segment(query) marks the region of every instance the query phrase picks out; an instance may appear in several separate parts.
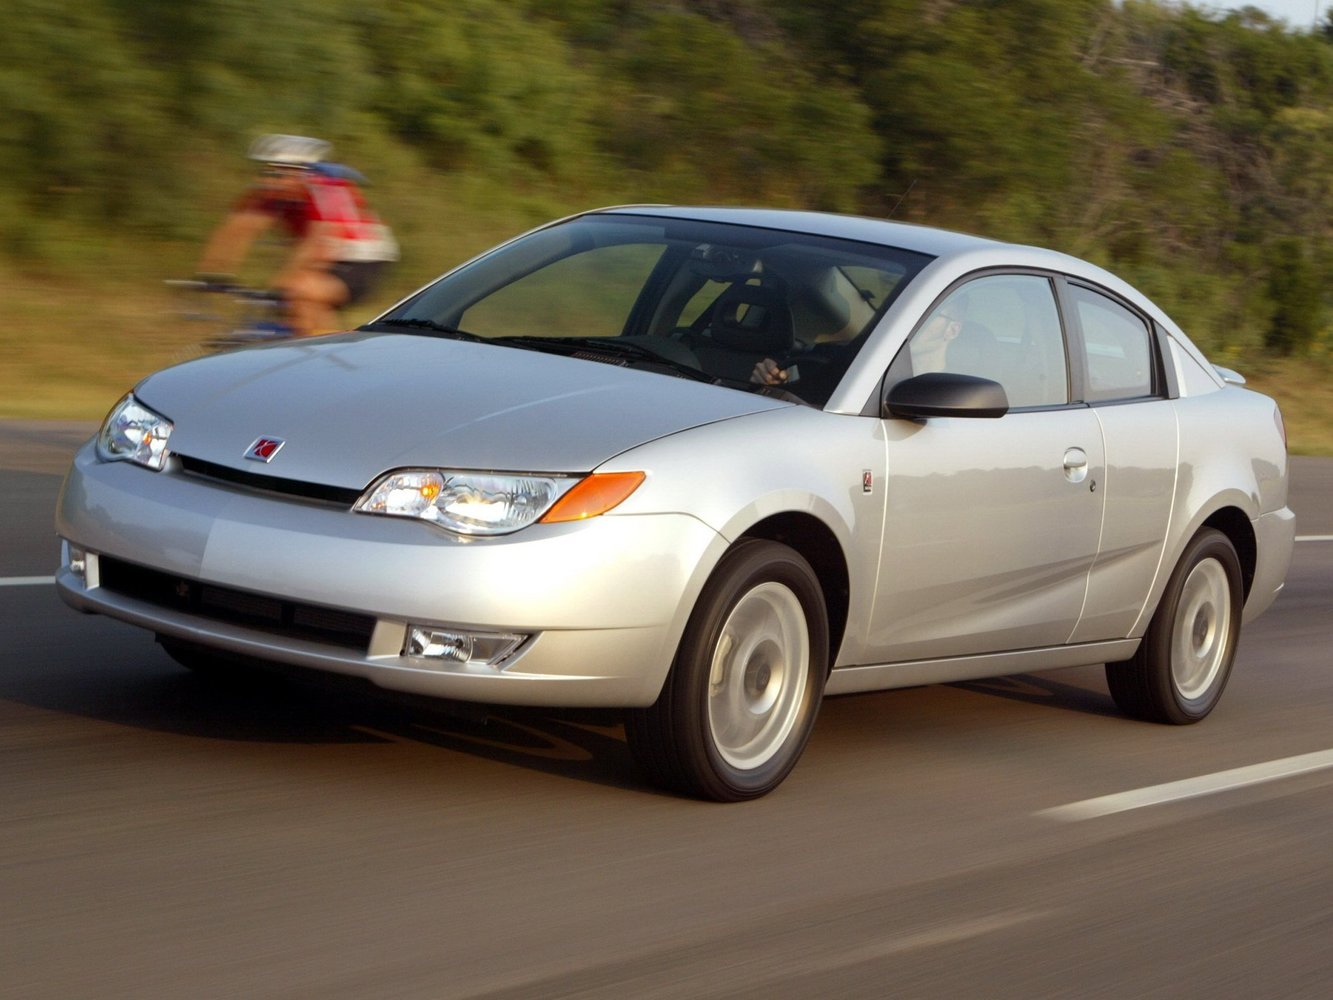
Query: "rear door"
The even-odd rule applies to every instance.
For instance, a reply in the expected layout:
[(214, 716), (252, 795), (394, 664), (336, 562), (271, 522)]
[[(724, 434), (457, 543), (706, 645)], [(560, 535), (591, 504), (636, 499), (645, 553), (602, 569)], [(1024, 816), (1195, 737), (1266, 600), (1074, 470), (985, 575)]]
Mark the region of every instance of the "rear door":
[(1081, 394), (1098, 420), (1107, 451), (1103, 490), (1105, 510), (1100, 550), (1091, 571), (1086, 606), (1071, 641), (1094, 641), (1127, 637), (1136, 627), (1161, 562), (1178, 476), (1178, 427), (1166, 371), (1151, 321), (1123, 300), (1091, 284), (1071, 281), (1061, 284)]

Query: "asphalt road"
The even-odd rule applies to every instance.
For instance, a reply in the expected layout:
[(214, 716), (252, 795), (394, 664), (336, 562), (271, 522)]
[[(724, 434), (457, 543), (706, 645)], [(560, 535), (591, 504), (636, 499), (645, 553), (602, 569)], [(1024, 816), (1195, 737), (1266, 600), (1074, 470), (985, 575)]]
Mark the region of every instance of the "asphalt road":
[[(776, 997), (1321, 997), (1333, 987), (1333, 540), (1299, 543), (1286, 594), (1244, 633), (1233, 681), (1219, 709), (1199, 727), (1171, 728), (1129, 722), (1116, 714), (1097, 668), (829, 700), (802, 763), (777, 793), (755, 803), (723, 807), (664, 796), (638, 782), (614, 717), (514, 711), (486, 724), (454, 719), (428, 706), (285, 682), (221, 688), (179, 669), (139, 630), (65, 609), (43, 578), (53, 570), (52, 506), (68, 454), (86, 426), (0, 424), (0, 807), (0, 995), (7, 997), (611, 998)], [(1294, 501), (1302, 535), (1333, 535), (1333, 460), (1296, 460)], [(1160, 785), (1297, 757), (1312, 770), (1220, 790)], [(1168, 801), (1097, 815), (1061, 807), (1143, 788)]]

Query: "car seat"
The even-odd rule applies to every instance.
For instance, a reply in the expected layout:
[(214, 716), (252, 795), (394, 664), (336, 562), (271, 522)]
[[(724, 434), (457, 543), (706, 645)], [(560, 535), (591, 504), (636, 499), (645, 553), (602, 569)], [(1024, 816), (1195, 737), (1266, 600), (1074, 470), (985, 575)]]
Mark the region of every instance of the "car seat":
[(791, 353), (794, 343), (794, 322), (785, 289), (779, 286), (736, 282), (718, 296), (711, 309), (707, 333), (694, 347), (705, 371), (720, 377), (744, 381), (748, 380), (756, 363), (765, 358), (777, 360)]

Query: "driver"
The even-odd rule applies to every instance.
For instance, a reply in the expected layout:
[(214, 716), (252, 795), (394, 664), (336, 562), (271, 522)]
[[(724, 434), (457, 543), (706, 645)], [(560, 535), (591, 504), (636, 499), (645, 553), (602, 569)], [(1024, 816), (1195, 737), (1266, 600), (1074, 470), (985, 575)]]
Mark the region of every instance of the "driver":
[[(961, 332), (966, 304), (959, 296), (955, 296), (935, 311), (909, 342), (911, 369), (914, 374), (947, 370), (949, 347)], [(787, 383), (791, 377), (791, 369), (783, 368), (771, 358), (764, 358), (756, 364), (751, 374), (751, 383), (778, 386)]]

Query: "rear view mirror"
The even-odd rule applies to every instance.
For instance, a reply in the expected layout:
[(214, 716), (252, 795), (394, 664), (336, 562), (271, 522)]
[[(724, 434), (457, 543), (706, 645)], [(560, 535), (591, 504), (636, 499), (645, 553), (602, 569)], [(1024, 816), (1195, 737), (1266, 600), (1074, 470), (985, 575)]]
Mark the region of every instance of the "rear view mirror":
[(998, 382), (980, 377), (944, 372), (936, 372), (915, 376), (891, 386), (884, 395), (881, 406), (881, 414), (887, 418), (919, 419), (933, 417), (997, 418), (1007, 413), (1009, 405), (1006, 393)]

